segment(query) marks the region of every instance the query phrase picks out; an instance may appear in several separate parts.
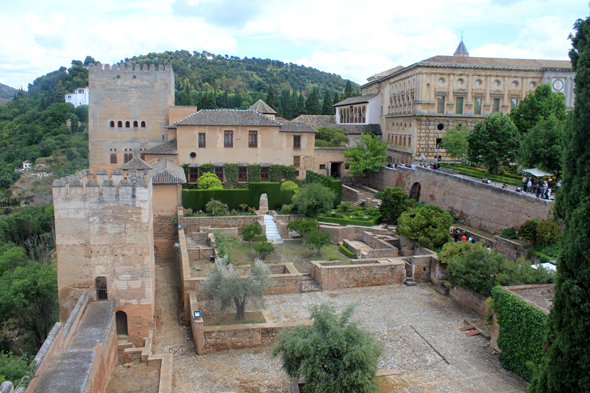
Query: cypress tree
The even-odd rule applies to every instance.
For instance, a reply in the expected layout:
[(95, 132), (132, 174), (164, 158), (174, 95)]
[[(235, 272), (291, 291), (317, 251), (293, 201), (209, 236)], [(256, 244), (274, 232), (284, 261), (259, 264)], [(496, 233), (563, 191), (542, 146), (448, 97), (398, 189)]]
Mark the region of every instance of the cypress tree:
[(563, 178), (561, 190), (556, 195), (556, 212), (564, 221), (565, 226), (562, 247), (557, 263), (557, 274), (554, 300), (548, 320), (548, 331), (544, 357), (528, 390), (533, 393), (560, 392), (590, 392), (590, 254), (587, 249), (590, 242), (590, 226), (588, 222), (590, 215), (590, 127), (590, 19), (576, 21), (574, 28), (576, 32), (574, 37), (570, 36), (573, 48), (569, 53), (575, 75), (575, 93), (576, 97), (574, 111), (570, 116), (563, 140)]
[(309, 114), (314, 115), (318, 115), (322, 113), (322, 110), (320, 105), (319, 100), (318, 94), (316, 88), (313, 88), (306, 102), (306, 113)]
[(289, 90), (285, 89), (284, 91), (283, 89), (282, 97), (283, 117), (289, 120), (293, 119), (293, 109), (292, 105), (291, 94)]
[(341, 100), (341, 98), (337, 91), (334, 94), (333, 100), (333, 104), (336, 104), (340, 102)]
[(335, 113), (332, 100), (331, 94), (329, 90), (324, 94), (324, 96), (322, 110), (322, 114), (325, 115), (334, 115)]
[(276, 97), (272, 85), (269, 85), (267, 91), (267, 98), (266, 103), (270, 106), (276, 111), (278, 112), (278, 107)]
[(298, 112), (298, 117), (300, 114), (304, 114), (306, 113), (305, 108), (305, 99), (302, 93), (300, 91), (297, 102)]
[(345, 99), (353, 96), (352, 87), (350, 80), (347, 80), (347, 81), (342, 99)]
[(292, 112), (292, 118), (296, 118), (297, 117), (301, 114), (299, 109), (298, 106), (298, 101), (297, 92), (294, 90), (293, 90), (291, 95), (291, 99), (290, 104)]

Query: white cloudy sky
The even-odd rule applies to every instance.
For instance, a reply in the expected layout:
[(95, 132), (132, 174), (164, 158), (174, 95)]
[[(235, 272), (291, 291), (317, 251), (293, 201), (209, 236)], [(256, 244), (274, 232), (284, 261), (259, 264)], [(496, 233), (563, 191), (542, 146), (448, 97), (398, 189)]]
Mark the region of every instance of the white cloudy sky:
[(87, 54), (104, 63), (115, 63), (127, 57), (168, 50), (208, 51), (216, 54), (277, 59), (314, 67), (362, 83), (372, 74), (399, 65), (407, 65), (434, 55), (449, 55), (453, 53), (464, 30), (464, 41), (472, 56), (565, 59), (570, 47), (568, 36), (576, 19), (588, 17), (588, 2), (569, 0), (421, 0), (416, 1), (388, 0), (361, 1), (357, 0), (273, 0), (102, 0), (96, 1), (2, 0), (0, 6), (0, 82), (15, 87), (25, 87), (37, 77), (71, 63), (72, 59), (84, 60)]

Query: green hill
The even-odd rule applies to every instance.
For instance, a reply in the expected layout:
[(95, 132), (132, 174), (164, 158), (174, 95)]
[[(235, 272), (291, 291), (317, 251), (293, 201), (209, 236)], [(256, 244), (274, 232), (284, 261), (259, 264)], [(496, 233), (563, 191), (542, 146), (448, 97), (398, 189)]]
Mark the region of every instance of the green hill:
[(10, 99), (14, 97), (14, 96), (17, 91), (17, 89), (11, 87), (0, 83), (0, 98), (6, 99)]

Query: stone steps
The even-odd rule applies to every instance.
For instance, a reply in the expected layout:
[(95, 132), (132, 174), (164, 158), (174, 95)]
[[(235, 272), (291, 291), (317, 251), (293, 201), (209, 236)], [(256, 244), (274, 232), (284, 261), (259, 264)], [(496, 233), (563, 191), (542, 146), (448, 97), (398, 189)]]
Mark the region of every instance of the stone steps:
[(405, 282), (405, 285), (408, 286), (415, 286), (417, 285), (417, 281), (416, 283), (415, 281), (411, 279), (407, 279)]
[(280, 234), (278, 228), (271, 215), (264, 215), (264, 220), (266, 228), (266, 232), (267, 240), (270, 242), (281, 244), (282, 243)]

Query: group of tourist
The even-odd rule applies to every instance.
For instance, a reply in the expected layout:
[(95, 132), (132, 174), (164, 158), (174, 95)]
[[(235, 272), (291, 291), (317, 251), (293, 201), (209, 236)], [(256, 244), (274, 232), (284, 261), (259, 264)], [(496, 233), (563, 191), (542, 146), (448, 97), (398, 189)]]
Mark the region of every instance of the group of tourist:
[[(549, 199), (552, 193), (554, 188), (554, 184), (552, 178), (544, 181), (537, 179), (534, 177), (528, 178), (526, 175), (522, 180), (523, 188), (517, 187), (516, 191), (524, 193), (532, 193), (538, 198)], [(561, 181), (559, 180), (555, 186), (555, 189), (558, 190), (561, 186)]]
[(451, 229), (450, 234), (450, 235), (454, 242), (468, 242), (475, 243), (475, 239), (471, 236), (467, 236), (466, 232), (462, 231), (457, 228), (453, 229)]

